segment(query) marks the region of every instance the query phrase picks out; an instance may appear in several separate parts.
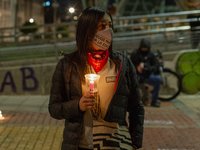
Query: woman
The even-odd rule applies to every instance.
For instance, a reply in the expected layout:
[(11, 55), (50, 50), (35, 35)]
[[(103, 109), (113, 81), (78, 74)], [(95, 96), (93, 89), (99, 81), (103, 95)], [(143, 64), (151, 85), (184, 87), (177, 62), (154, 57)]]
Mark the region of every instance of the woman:
[(62, 150), (82, 150), (93, 149), (92, 128), (92, 122), (93, 118), (91, 112), (94, 108), (94, 95), (90, 94), (85, 94), (85, 82), (84, 75), (87, 74), (92, 73), (100, 75), (99, 87), (101, 110), (101, 118), (108, 122), (114, 122), (121, 126), (127, 126), (128, 123), (126, 122), (127, 112), (129, 113), (129, 130), (131, 137), (133, 150), (141, 148), (142, 144), (143, 128), (144, 114), (144, 110), (139, 94), (138, 82), (136, 78), (136, 71), (132, 64), (124, 52), (117, 52), (112, 50), (112, 37), (113, 23), (111, 15), (108, 12), (96, 7), (91, 7), (84, 10), (80, 16), (77, 26), (76, 40), (77, 44), (77, 50), (70, 54), (66, 54), (64, 58), (59, 61), (56, 67), (52, 80), (51, 95), (50, 94), (49, 109), (50, 114), (53, 118), (60, 119), (65, 119), (65, 127), (63, 137)]

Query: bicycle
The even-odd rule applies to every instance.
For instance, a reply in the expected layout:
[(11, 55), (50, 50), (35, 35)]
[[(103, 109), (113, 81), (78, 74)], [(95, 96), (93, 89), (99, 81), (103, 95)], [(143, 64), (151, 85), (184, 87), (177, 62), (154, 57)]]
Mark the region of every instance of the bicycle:
[(160, 74), (162, 81), (162, 83), (160, 87), (159, 94), (159, 99), (163, 101), (167, 101), (171, 100), (175, 98), (180, 94), (182, 85), (182, 81), (180, 76), (175, 72), (168, 68), (164, 68), (164, 65), (162, 53), (158, 50), (157, 51), (155, 55), (158, 60), (159, 64)]

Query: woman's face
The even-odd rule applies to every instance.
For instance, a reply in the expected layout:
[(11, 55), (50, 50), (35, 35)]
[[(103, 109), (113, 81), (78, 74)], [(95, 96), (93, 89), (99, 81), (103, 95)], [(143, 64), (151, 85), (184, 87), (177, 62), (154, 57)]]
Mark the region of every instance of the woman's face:
[[(110, 28), (112, 28), (112, 22), (110, 16), (106, 13), (102, 19), (100, 21), (98, 25), (98, 27), (97, 32)], [(99, 50), (99, 48), (98, 48), (94, 45), (92, 43), (92, 49), (95, 50)]]

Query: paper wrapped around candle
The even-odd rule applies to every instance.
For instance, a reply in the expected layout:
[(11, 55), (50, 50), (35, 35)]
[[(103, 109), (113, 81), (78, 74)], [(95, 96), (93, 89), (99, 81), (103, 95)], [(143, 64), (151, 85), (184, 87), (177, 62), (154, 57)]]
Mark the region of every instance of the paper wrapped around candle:
[(90, 81), (90, 91), (93, 91), (94, 89), (94, 81)]

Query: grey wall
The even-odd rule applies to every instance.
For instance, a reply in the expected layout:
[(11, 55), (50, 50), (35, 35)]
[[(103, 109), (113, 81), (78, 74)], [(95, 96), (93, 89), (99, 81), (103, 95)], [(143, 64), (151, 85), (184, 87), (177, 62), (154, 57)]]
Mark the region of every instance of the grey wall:
[(24, 60), (0, 63), (1, 68), (0, 69), (0, 95), (47, 95), (50, 93), (51, 81), (52, 76), (56, 66), (57, 62), (54, 58), (47, 58), (49, 59), (44, 59)]

